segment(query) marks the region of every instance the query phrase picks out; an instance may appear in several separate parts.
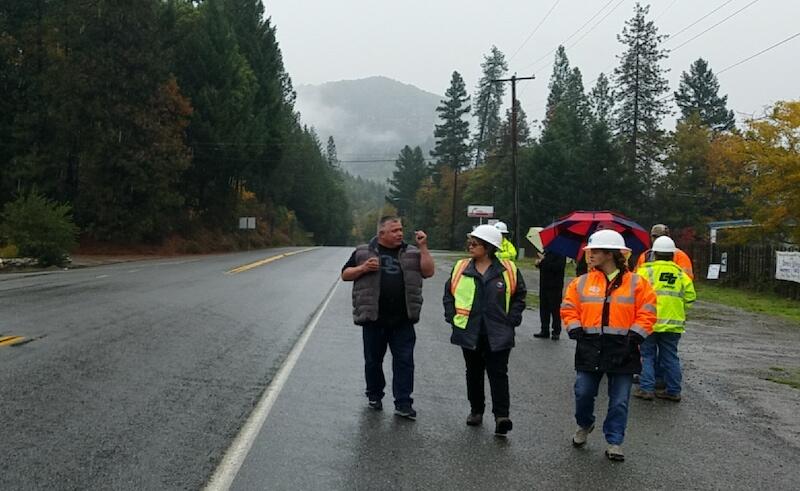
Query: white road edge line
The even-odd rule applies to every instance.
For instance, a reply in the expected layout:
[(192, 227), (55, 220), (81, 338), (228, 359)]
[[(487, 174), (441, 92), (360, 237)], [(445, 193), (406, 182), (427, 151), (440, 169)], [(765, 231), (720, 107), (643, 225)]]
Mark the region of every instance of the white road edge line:
[(204, 489), (208, 491), (228, 491), (240, 468), (265, 422), (276, 400), (289, 377), (311, 335), (333, 296), (340, 282), (338, 277), (320, 307), (314, 315), (275, 376), (264, 392), (261, 398), (227, 451), (219, 465)]

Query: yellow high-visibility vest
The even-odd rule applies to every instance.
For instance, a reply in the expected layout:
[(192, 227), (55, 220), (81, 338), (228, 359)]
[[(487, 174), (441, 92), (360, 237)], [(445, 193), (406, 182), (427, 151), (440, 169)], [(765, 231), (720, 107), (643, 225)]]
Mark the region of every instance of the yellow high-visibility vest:
[[(454, 325), (461, 329), (466, 329), (476, 290), (475, 278), (463, 274), (470, 262), (470, 259), (461, 259), (454, 266), (451, 276), (451, 283), (450, 290), (455, 300), (455, 315), (453, 319)], [(504, 268), (503, 277), (506, 286), (505, 293), (505, 310), (507, 314), (510, 307), (511, 296), (516, 292), (517, 268), (513, 261), (506, 260), (500, 260)]]
[(517, 257), (517, 252), (512, 242), (507, 239), (504, 236), (501, 244), (501, 248), (496, 252), (496, 257), (500, 260), (508, 260), (515, 261)]
[(653, 327), (653, 332), (662, 332), (681, 333), (685, 332), (686, 308), (696, 300), (696, 293), (692, 281), (682, 268), (672, 261), (655, 261), (646, 263), (638, 269), (637, 273), (649, 281), (657, 296), (657, 319)]

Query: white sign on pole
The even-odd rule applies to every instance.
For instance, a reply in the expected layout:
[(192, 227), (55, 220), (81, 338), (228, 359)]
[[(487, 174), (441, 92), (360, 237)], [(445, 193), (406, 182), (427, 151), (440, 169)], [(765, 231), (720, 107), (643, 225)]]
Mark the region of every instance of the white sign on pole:
[(239, 229), (256, 229), (256, 217), (239, 217)]
[(720, 269), (720, 264), (711, 264), (708, 266), (707, 279), (714, 280), (715, 280), (719, 279)]
[(779, 280), (791, 281), (800, 283), (800, 252), (776, 251), (776, 269), (775, 278)]
[(727, 272), (727, 267), (728, 253), (726, 252), (722, 252), (721, 254), (720, 267), (720, 272), (725, 273)]
[(467, 216), (473, 218), (494, 218), (494, 211), (493, 206), (473, 205), (469, 205), (467, 208)]

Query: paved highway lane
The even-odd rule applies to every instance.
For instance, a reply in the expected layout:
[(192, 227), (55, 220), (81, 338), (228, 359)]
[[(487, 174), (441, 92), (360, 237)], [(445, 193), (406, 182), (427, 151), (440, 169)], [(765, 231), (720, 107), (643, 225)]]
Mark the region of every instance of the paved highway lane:
[(2, 459), (0, 489), (28, 489), (33, 488), (198, 489), (206, 481), (248, 414), (312, 315), (338, 278), (339, 270), (349, 253), (348, 249), (317, 249), (286, 257), (237, 274), (225, 273), (244, 264), (300, 249), (294, 248), (247, 253), (135, 262), (40, 275), (0, 275), (0, 334), (22, 335), (34, 341), (21, 346), (0, 348), (0, 455)]
[[(800, 442), (782, 438), (749, 413), (727, 386), (715, 381), (720, 371), (700, 363), (721, 327), (692, 323), (684, 344), (688, 359), (683, 403), (632, 401), (624, 464), (612, 464), (605, 460), (601, 430), (594, 431), (586, 448), (573, 450), (572, 341), (533, 340), (538, 323), (537, 311), (527, 311), (510, 360), (513, 429), (507, 441), (493, 437), (491, 420), (480, 428), (467, 428), (463, 357), (449, 342), (449, 329), (442, 320), (441, 293), (452, 259), (437, 256), (437, 276), (426, 282), (423, 318), (417, 329), (416, 423), (393, 417), (389, 396), (383, 413), (366, 409), (360, 329), (351, 323), (350, 284), (336, 282), (350, 249), (322, 248), (281, 258), (239, 274), (225, 274), (238, 266), (298, 249), (129, 263), (35, 276), (0, 276), (0, 334), (19, 334), (35, 340), (19, 347), (0, 347), (0, 489), (201, 489), (210, 478), (268, 385), (277, 396), (262, 426), (252, 433), (252, 445), (229, 475), (234, 490), (287, 489), (795, 489), (800, 477)], [(302, 350), (292, 350), (317, 309), (330, 293), (330, 300)], [(778, 326), (769, 332), (796, 345), (797, 336)], [(279, 393), (271, 382), (278, 372), (288, 375)], [(606, 401), (602, 387), (596, 416), (602, 421)], [(291, 371), (286, 370), (289, 353), (299, 353)], [(536, 277), (526, 273), (527, 283), (535, 289)], [(794, 390), (775, 384), (765, 390)]]
[[(627, 461), (620, 464), (606, 461), (600, 424), (584, 449), (574, 449), (569, 442), (574, 428), (572, 387), (574, 343), (566, 338), (557, 342), (531, 338), (538, 329), (538, 312), (528, 310), (509, 363), (514, 429), (507, 440), (494, 438), (489, 401), (483, 428), (469, 428), (464, 423), (468, 410), (464, 378), (464, 364), (460, 349), (449, 343), (449, 328), (442, 319), (441, 292), (452, 262), (437, 258), (437, 276), (426, 282), (423, 318), (417, 328), (415, 406), (420, 415), (415, 423), (392, 416), (390, 394), (384, 401), (384, 412), (374, 412), (365, 405), (360, 329), (351, 324), (350, 284), (340, 284), (230, 487), (236, 491), (270, 489), (783, 489), (795, 489), (800, 478), (800, 442), (792, 446), (754, 425), (738, 411), (727, 411), (704, 391), (705, 374), (689, 368), (683, 403), (632, 401), (625, 446)], [(605, 388), (601, 385), (597, 414), (600, 423), (605, 413)], [(534, 288), (537, 282), (531, 273), (526, 282)], [(387, 354), (387, 379), (391, 371)]]

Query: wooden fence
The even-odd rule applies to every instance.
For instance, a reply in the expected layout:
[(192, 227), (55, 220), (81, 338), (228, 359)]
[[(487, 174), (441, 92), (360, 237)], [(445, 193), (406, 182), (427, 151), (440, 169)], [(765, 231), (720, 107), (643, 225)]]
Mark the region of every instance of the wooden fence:
[(791, 247), (768, 245), (728, 245), (716, 244), (712, 245), (707, 242), (694, 242), (696, 243), (678, 245), (691, 257), (696, 278), (705, 280), (709, 264), (720, 264), (723, 253), (727, 253), (727, 272), (720, 272), (719, 284), (746, 288), (756, 291), (764, 291), (773, 292), (785, 297), (793, 299), (800, 299), (800, 283), (775, 279), (776, 263), (776, 251), (798, 251), (798, 247)]

